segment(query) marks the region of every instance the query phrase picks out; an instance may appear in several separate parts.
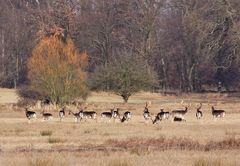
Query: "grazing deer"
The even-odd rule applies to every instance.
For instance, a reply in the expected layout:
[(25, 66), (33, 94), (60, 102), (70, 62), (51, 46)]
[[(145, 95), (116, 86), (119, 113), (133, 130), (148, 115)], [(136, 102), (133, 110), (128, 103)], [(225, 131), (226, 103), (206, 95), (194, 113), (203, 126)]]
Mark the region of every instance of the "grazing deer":
[(164, 112), (164, 109), (160, 109), (162, 110), (156, 115), (154, 122), (153, 120), (153, 124), (155, 124), (161, 121), (161, 120), (168, 119), (169, 119), (170, 115), (170, 113), (168, 112)]
[(201, 112), (200, 110), (202, 107), (202, 103), (199, 104), (201, 105), (197, 108), (196, 117), (197, 119), (201, 119), (203, 116), (202, 110)]
[(64, 107), (59, 111), (60, 123), (62, 120), (65, 116), (65, 107)]
[(124, 113), (122, 118), (121, 121), (122, 123), (126, 121), (129, 121), (130, 120), (132, 116), (131, 112), (128, 111)]
[[(187, 105), (189, 106), (185, 106), (185, 110), (173, 110), (171, 113), (173, 119), (173, 121), (175, 117), (183, 119), (186, 119), (184, 117), (187, 112), (188, 112), (188, 108), (189, 108), (191, 104)], [(182, 105), (183, 103), (183, 99), (181, 103)]]
[(214, 118), (223, 117), (221, 118), (225, 117), (226, 112), (223, 110), (215, 110), (215, 109), (212, 105), (212, 114)]
[(79, 112), (75, 113), (71, 111), (69, 111), (69, 115), (71, 115), (72, 114), (75, 118), (75, 122), (79, 122), (80, 121), (80, 117)]
[(28, 122), (29, 124), (31, 119), (36, 119), (37, 117), (35, 112), (27, 110), (29, 109), (27, 108), (25, 108), (25, 113), (28, 120)]
[(53, 115), (50, 113), (45, 113), (44, 111), (41, 113), (43, 117), (43, 120), (52, 120), (53, 119)]
[(182, 121), (186, 122), (186, 120), (182, 117), (174, 117), (173, 121), (178, 122), (182, 122)]

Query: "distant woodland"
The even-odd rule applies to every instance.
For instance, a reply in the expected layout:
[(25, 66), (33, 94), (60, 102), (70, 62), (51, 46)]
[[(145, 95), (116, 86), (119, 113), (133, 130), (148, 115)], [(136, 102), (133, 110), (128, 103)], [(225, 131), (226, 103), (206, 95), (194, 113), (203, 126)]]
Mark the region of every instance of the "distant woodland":
[[(63, 79), (73, 80), (72, 78), (86, 79), (86, 84), (81, 85), (74, 81), (65, 85), (85, 89), (86, 85), (91, 89), (104, 90), (112, 89), (127, 99), (129, 90), (136, 91), (142, 87), (158, 90), (177, 90), (183, 92), (201, 92), (204, 86), (216, 86), (220, 83), (227, 90), (239, 90), (240, 72), (240, 0), (234, 0), (0, 0), (0, 87), (16, 88), (30, 84), (32, 78), (36, 80), (36, 73), (43, 62), (29, 59), (34, 56), (40, 58), (44, 53), (45, 47), (41, 47), (43, 43), (50, 45), (54, 40), (49, 37), (56, 35), (61, 37), (70, 49), (57, 42), (63, 53), (70, 56), (69, 52), (75, 55), (64, 59), (75, 67), (65, 66), (66, 75)], [(130, 79), (138, 87), (122, 88), (123, 85), (127, 86)], [(84, 60), (84, 65), (74, 63), (78, 60)], [(74, 75), (67, 75), (67, 69), (73, 71)], [(126, 76), (128, 80), (121, 82)], [(81, 56), (77, 60), (74, 56)], [(82, 72), (75, 72), (78, 68)], [(40, 70), (45, 72), (44, 67)]]

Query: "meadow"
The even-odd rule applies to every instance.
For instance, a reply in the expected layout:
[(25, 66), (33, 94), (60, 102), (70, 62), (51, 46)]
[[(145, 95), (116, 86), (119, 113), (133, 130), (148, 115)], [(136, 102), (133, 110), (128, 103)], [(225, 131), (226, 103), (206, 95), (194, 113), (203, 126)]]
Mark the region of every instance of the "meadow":
[[(180, 96), (165, 96), (155, 93), (140, 93), (133, 96), (127, 104), (123, 104), (121, 98), (113, 94), (105, 93), (92, 93), (85, 104), (88, 110), (93, 110), (97, 112), (99, 117), (100, 113), (104, 111), (108, 111), (115, 106), (121, 108), (120, 114), (126, 111), (131, 111), (133, 115), (132, 119), (126, 123), (121, 123), (117, 120), (115, 121), (101, 121), (98, 117), (97, 121), (89, 119), (76, 124), (72, 115), (68, 115), (60, 122), (57, 111), (53, 112), (54, 118), (52, 121), (43, 121), (39, 111), (36, 111), (38, 118), (29, 124), (25, 116), (24, 108), (16, 108), (9, 105), (13, 96), (13, 103), (16, 102), (16, 95), (14, 98), (14, 92), (9, 92), (6, 99), (6, 95), (0, 95), (0, 165), (14, 166), (19, 165), (51, 166), (56, 165), (64, 166), (71, 165), (131, 166), (138, 165), (168, 165), (172, 166), (177, 165), (208, 166), (212, 165), (217, 166), (223, 166), (228, 165), (237, 166), (240, 162), (240, 106), (238, 97), (231, 97), (227, 95), (209, 94), (184, 94)], [(142, 115), (146, 101), (151, 101), (152, 105), (149, 109), (152, 116), (156, 115), (162, 107), (167, 111), (174, 109), (184, 109), (180, 103), (182, 99), (186, 105), (191, 103), (190, 110), (186, 116), (186, 122), (173, 122), (170, 120), (165, 120), (157, 124), (153, 125), (151, 121), (145, 121)], [(215, 108), (226, 110), (226, 117), (217, 119), (214, 119), (211, 114), (211, 105), (215, 105)], [(196, 109), (201, 101), (203, 104), (202, 110), (204, 115), (202, 119), (198, 120), (195, 118)]]

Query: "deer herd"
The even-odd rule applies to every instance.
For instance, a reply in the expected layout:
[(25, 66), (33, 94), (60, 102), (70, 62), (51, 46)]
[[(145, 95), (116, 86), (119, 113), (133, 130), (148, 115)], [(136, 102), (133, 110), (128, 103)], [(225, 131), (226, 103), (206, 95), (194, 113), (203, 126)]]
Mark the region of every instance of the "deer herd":
[[(143, 117), (146, 121), (151, 120), (153, 124), (156, 124), (162, 121), (170, 119), (174, 122), (186, 122), (185, 115), (189, 112), (189, 108), (191, 104), (184, 106), (184, 109), (180, 109), (172, 110), (171, 112), (165, 111), (163, 110), (165, 109), (160, 109), (160, 111), (156, 116), (152, 116), (149, 110), (150, 105), (151, 107), (151, 102), (146, 102), (146, 105), (143, 111)], [(129, 121), (132, 117), (132, 113), (129, 111), (124, 112), (122, 116), (120, 114), (120, 108), (115, 108), (115, 107), (108, 112), (101, 112), (100, 117), (101, 121), (110, 122), (108, 121), (115, 120), (113, 121), (118, 120), (123, 123)], [(79, 112), (72, 112), (70, 109), (67, 115), (71, 115), (75, 118), (75, 122), (79, 122), (83, 120), (87, 122), (87, 119), (97, 120), (97, 113), (94, 111), (86, 111), (85, 112), (83, 108), (79, 108)], [(215, 106), (211, 106), (211, 111), (213, 118), (221, 118), (225, 117), (226, 112), (223, 110), (218, 110), (213, 107)], [(36, 119), (37, 115), (35, 111), (30, 111), (29, 108), (25, 108), (26, 117), (27, 117), (29, 123), (30, 123), (32, 119)], [(196, 119), (200, 120), (199, 119), (203, 118), (203, 113), (201, 110), (202, 106), (202, 102), (196, 109)], [(48, 121), (53, 119), (53, 114), (49, 113), (45, 113), (44, 111), (40, 113), (42, 116), (44, 121)], [(62, 121), (66, 115), (65, 112), (67, 110), (66, 107), (64, 107), (60, 109), (59, 114), (60, 122), (63, 122)], [(181, 103), (183, 106), (183, 99)]]

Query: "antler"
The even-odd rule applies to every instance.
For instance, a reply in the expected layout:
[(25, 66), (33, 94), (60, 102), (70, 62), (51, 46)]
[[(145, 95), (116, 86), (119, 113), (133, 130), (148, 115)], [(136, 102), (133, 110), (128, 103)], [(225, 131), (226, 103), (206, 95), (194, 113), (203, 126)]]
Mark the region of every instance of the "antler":
[(146, 104), (146, 106), (147, 108), (151, 106), (152, 102), (151, 104), (151, 101), (147, 101)]
[(200, 103), (200, 106), (196, 109), (200, 110), (202, 107), (202, 103)]

